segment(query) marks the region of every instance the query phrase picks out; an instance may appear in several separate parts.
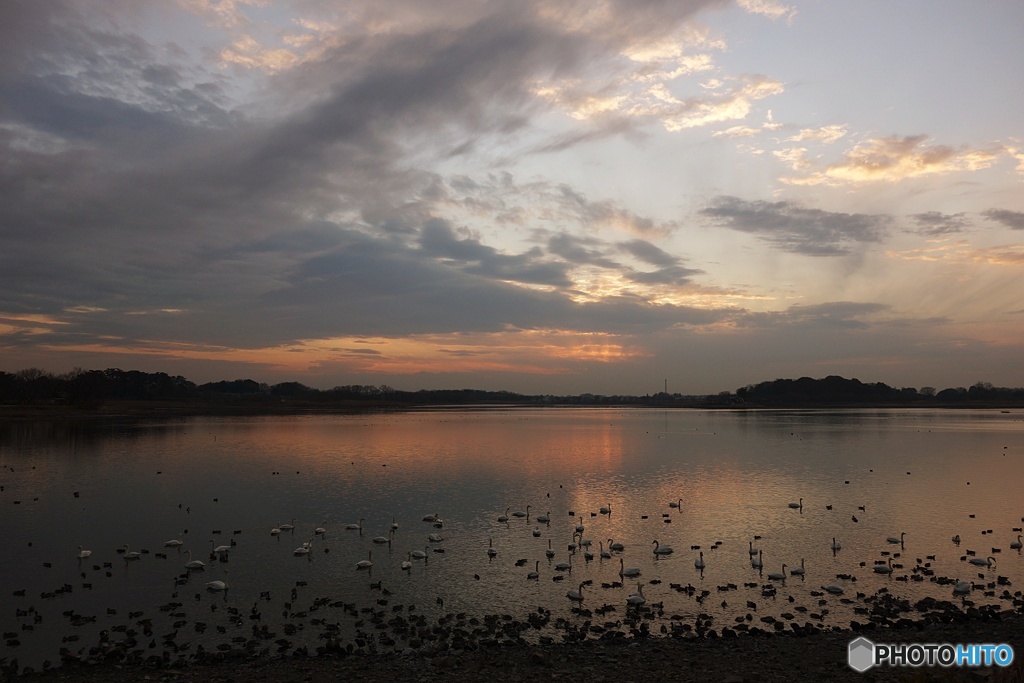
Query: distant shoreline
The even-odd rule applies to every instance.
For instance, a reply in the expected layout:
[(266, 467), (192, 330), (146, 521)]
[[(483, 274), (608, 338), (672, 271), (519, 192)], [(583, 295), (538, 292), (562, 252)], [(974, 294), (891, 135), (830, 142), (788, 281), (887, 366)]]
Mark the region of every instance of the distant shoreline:
[(377, 402), (334, 404), (283, 403), (275, 405), (264, 403), (212, 403), (153, 401), (110, 401), (94, 407), (80, 407), (65, 405), (0, 405), (0, 421), (83, 421), (104, 420), (167, 419), (193, 417), (254, 417), (316, 415), (347, 415), (444, 410), (482, 411), (551, 408), (567, 408), (693, 410), (763, 410), (940, 409), (1024, 410), (1024, 405), (1017, 403), (924, 403), (920, 402), (867, 404), (859, 403), (797, 403), (776, 405), (662, 402), (613, 404), (546, 403), (512, 402), (508, 403), (420, 404)]

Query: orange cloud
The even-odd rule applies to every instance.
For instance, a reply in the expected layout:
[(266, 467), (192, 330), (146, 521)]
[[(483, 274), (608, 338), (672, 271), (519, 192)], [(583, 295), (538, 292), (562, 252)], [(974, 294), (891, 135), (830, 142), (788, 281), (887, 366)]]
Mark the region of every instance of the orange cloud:
[[(782, 181), (793, 185), (839, 185), (848, 183), (883, 182), (896, 182), (917, 177), (946, 174), (958, 171), (978, 171), (993, 166), (1006, 151), (1002, 146), (986, 150), (957, 149), (943, 145), (928, 145), (926, 135), (900, 137), (894, 136), (866, 140), (849, 151), (841, 162), (802, 177), (781, 178)], [(802, 163), (792, 167), (797, 171), (808, 170)], [(807, 161), (804, 157), (800, 157), (801, 162)]]
[(629, 345), (615, 335), (600, 333), (580, 333), (557, 330), (522, 331), (510, 330), (499, 333), (470, 335), (424, 335), (399, 338), (339, 338), (312, 340), (276, 347), (249, 349), (147, 341), (132, 343), (113, 338), (88, 344), (46, 345), (46, 350), (66, 352), (70, 351), (114, 355), (162, 356), (167, 358), (229, 362), (262, 365), (290, 372), (298, 376), (321, 371), (325, 367), (363, 374), (469, 373), (486, 372), (504, 372), (538, 375), (569, 374), (579, 363), (610, 363), (627, 361), (649, 355), (642, 348)]

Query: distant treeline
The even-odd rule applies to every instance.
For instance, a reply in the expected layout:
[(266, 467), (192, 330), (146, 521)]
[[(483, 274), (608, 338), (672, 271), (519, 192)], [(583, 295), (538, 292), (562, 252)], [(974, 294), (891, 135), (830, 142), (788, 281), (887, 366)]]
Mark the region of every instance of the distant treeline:
[(87, 408), (100, 406), (107, 402), (172, 402), (198, 405), (291, 406), (295, 407), (366, 406), (386, 406), (494, 404), (568, 404), (607, 405), (641, 403), (651, 397), (582, 395), (576, 396), (525, 395), (507, 391), (491, 391), (472, 389), (450, 389), (403, 391), (384, 385), (343, 385), (324, 390), (309, 387), (297, 382), (287, 382), (271, 385), (248, 379), (226, 380), (198, 385), (181, 376), (116, 369), (96, 370), (78, 370), (58, 375), (34, 368), (12, 373), (0, 372), (0, 404), (31, 405), (62, 405)]
[(951, 405), (1024, 405), (1024, 388), (999, 388), (981, 381), (968, 388), (895, 388), (882, 383), (866, 383), (842, 377), (779, 379), (707, 396), (687, 396), (661, 392), (645, 396), (584, 394), (567, 396), (519, 394), (507, 391), (489, 391), (472, 389), (403, 391), (384, 385), (343, 385), (321, 391), (293, 381), (271, 385), (245, 379), (196, 384), (181, 376), (116, 369), (75, 371), (57, 375), (35, 368), (12, 373), (0, 372), (0, 404), (30, 406), (62, 406), (94, 409), (110, 402), (159, 402), (196, 406), (241, 406), (255, 409), (285, 407), (297, 408), (383, 406), (519, 404), (524, 405), (623, 405), (769, 407)]
[(738, 401), (769, 406), (812, 405), (892, 405), (925, 404), (1007, 404), (1024, 403), (1024, 388), (1000, 388), (986, 382), (979, 382), (968, 388), (959, 387), (937, 390), (933, 387), (911, 388), (895, 388), (882, 383), (863, 383), (856, 379), (848, 379), (837, 376), (830, 376), (823, 379), (802, 378), (798, 379), (778, 379), (744, 387), (736, 390), (735, 395)]

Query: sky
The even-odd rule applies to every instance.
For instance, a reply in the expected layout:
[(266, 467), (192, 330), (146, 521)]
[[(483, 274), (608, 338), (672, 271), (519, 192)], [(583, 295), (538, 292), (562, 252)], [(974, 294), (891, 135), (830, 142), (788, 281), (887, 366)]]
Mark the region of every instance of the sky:
[(901, 387), (1024, 386), (1024, 132), (1021, 128), (1024, 6), (1019, 0), (398, 0), (8, 0), (0, 4), (0, 370), (131, 369), (182, 375), (196, 382), (241, 378), (312, 385), (385, 384), (399, 389), (478, 388), (541, 394), (599, 394), (716, 393), (775, 378), (839, 375)]

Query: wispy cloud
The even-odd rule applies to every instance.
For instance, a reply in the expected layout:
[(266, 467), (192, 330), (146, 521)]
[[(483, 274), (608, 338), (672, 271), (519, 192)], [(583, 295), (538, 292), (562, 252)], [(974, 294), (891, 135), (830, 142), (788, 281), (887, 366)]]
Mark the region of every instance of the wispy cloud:
[(991, 209), (981, 213), (984, 217), (997, 222), (1005, 226), (1015, 230), (1024, 230), (1024, 212), (1014, 211), (1002, 209)]
[(713, 225), (756, 235), (762, 240), (783, 251), (813, 256), (836, 256), (848, 253), (857, 245), (881, 242), (891, 219), (885, 216), (839, 213), (806, 208), (792, 202), (747, 201), (736, 197), (720, 196), (699, 212)]
[(912, 215), (911, 219), (918, 225), (918, 232), (926, 235), (935, 236), (963, 232), (971, 225), (963, 212), (949, 215), (934, 211)]

